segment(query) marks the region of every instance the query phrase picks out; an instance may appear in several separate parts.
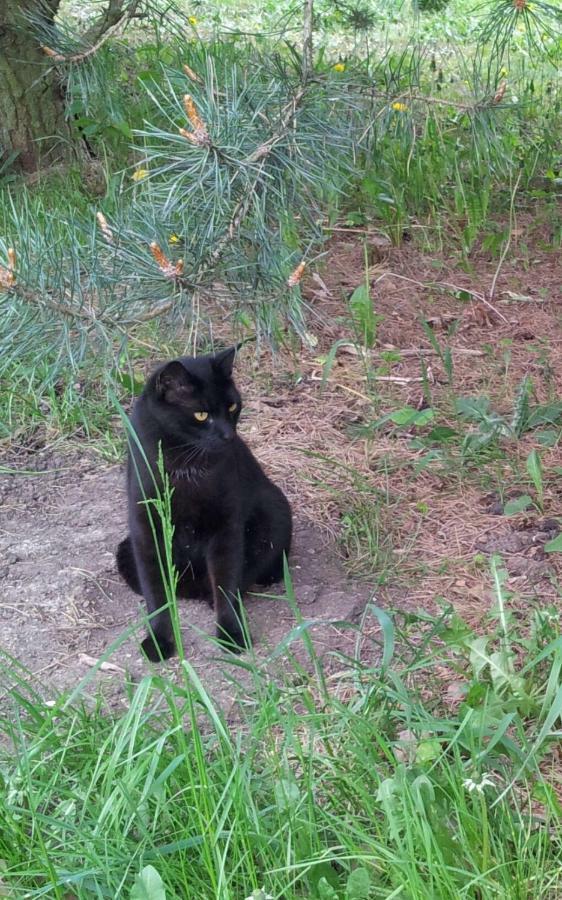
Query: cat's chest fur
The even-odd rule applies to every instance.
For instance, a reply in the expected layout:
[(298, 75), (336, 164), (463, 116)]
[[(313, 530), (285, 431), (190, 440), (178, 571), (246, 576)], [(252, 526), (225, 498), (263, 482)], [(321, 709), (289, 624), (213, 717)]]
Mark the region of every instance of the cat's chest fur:
[(239, 525), (241, 514), (241, 496), (237, 468), (232, 460), (230, 466), (223, 465), (216, 471), (208, 472), (204, 470), (184, 471), (171, 470), (169, 478), (172, 489), (172, 518), (177, 532), (181, 531), (185, 536), (195, 542), (207, 541), (214, 533)]

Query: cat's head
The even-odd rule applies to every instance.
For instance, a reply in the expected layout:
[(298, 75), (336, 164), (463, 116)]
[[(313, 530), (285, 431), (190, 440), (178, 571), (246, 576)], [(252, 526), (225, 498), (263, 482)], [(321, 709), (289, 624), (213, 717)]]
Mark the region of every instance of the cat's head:
[(232, 369), (237, 348), (233, 347), (218, 353), (194, 358), (184, 357), (168, 362), (157, 370), (148, 382), (144, 392), (154, 416), (165, 435), (177, 441), (179, 445), (189, 445), (205, 451), (212, 457), (227, 452), (236, 432), (236, 428), (242, 405), (241, 398), (232, 378)]

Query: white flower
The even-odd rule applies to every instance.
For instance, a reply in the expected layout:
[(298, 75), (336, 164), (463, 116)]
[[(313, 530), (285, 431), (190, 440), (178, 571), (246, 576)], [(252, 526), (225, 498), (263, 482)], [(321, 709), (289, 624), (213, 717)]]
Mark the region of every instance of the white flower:
[(245, 899), (247, 900), (273, 900), (272, 895), (266, 893), (264, 888), (256, 889), (252, 892), (250, 896)]
[(468, 790), (469, 793), (476, 791), (481, 794), (484, 792), (484, 788), (488, 786), (495, 786), (493, 779), (498, 777), (492, 773), (483, 773), (480, 777), (478, 781), (474, 781), (471, 777), (463, 781), (463, 787)]

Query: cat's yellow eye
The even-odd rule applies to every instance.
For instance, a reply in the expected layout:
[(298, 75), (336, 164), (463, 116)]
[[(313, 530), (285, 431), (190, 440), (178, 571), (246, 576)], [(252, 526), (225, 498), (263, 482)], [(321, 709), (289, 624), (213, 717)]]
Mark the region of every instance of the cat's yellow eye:
[(194, 414), (194, 418), (199, 422), (204, 422), (208, 417), (208, 413), (206, 412), (200, 411), (202, 412), (195, 412)]
[(228, 407), (228, 411), (231, 413), (233, 413), (236, 411), (238, 406), (237, 403), (233, 403)]

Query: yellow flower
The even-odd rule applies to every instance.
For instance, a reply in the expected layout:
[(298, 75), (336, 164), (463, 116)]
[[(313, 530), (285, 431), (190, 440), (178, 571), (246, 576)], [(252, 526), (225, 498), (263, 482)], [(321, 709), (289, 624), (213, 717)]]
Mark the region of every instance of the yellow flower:
[(189, 16), (188, 19), (189, 24), (193, 26), (196, 26), (198, 22), (197, 18), (194, 16)]
[(392, 105), (392, 109), (396, 111), (401, 112), (407, 111), (408, 107), (405, 103), (399, 102), (394, 102)]
[(131, 177), (135, 182), (140, 181), (148, 177), (149, 173), (148, 169), (141, 168), (137, 168), (133, 173)]
[(508, 71), (506, 67), (504, 65), (500, 70), (500, 74), (499, 72), (500, 77), (505, 77), (508, 75)]
[(169, 243), (172, 244), (177, 244), (181, 243), (181, 238), (176, 234), (174, 233), (170, 235), (169, 239)]
[(333, 66), (333, 70), (336, 72), (344, 72), (346, 67), (345, 64), (341, 63), (337, 63)]

